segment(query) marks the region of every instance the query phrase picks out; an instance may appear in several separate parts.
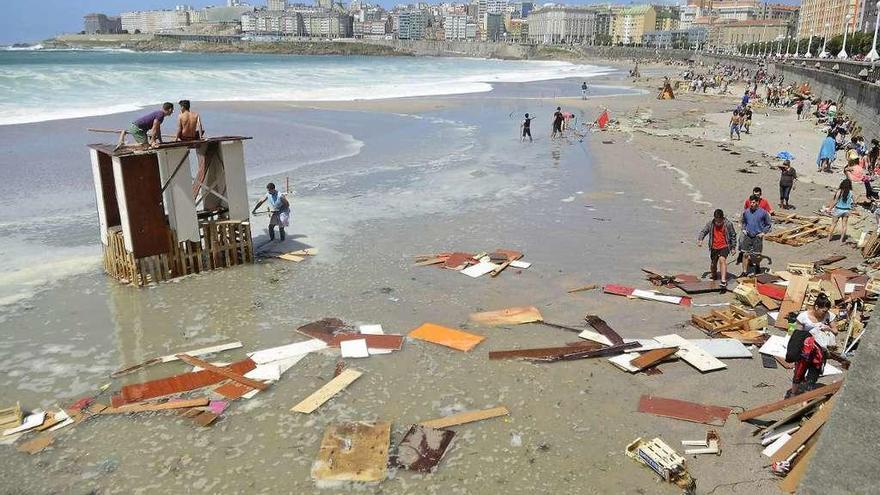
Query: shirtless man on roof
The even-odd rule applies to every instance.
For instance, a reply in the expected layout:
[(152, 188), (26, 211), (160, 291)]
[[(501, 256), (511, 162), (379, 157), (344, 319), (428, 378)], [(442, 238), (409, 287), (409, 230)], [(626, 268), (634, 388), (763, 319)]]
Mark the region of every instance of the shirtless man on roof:
[(178, 128), (176, 136), (178, 141), (189, 141), (202, 139), (205, 133), (201, 122), (200, 115), (190, 109), (190, 100), (179, 100), (180, 110), (180, 114), (178, 118)]

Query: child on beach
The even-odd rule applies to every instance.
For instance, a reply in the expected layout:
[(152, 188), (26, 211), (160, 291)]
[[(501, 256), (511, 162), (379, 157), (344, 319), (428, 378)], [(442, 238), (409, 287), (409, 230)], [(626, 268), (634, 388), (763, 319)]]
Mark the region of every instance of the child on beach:
[(525, 112), (524, 119), (521, 123), (520, 127), (521, 133), (521, 142), (525, 142), (524, 141), (527, 136), (531, 143), (533, 142), (530, 130), (530, 124), (533, 119), (528, 115), (530, 114)]
[(842, 225), (841, 242), (845, 244), (848, 217), (853, 204), (852, 183), (850, 179), (844, 179), (840, 184), (838, 189), (833, 197), (832, 202), (828, 206), (831, 211), (834, 218), (828, 240), (832, 239), (839, 220)]
[(712, 280), (718, 280), (718, 270), (720, 267), (720, 281), (722, 290), (726, 289), (727, 283), (727, 259), (731, 252), (732, 247), (736, 245), (736, 232), (733, 223), (725, 218), (723, 210), (715, 209), (713, 216), (713, 220), (707, 223), (698, 235), (697, 245), (702, 246), (704, 239), (709, 235), (710, 265), (710, 271)]
[(790, 193), (793, 189), (797, 176), (796, 170), (791, 165), (790, 160), (785, 160), (780, 168), (781, 173), (779, 182), (780, 200), (779, 206), (784, 209), (792, 208), (789, 202)]

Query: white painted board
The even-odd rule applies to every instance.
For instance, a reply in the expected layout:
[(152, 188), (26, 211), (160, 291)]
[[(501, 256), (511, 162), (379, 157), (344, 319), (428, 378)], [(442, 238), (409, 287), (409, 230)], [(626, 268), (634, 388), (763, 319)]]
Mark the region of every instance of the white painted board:
[(583, 339), (589, 340), (595, 342), (605, 345), (610, 346), (612, 345), (611, 341), (605, 336), (597, 332), (590, 330), (583, 330), (578, 336)]
[(641, 355), (638, 353), (625, 353), (609, 358), (608, 361), (617, 367), (625, 371), (633, 373), (639, 371), (639, 368), (631, 365), (631, 361)]
[(783, 434), (764, 449), (762, 450), (762, 454), (768, 457), (772, 457), (776, 452), (792, 438), (790, 434)]
[(674, 354), (702, 372), (706, 372), (726, 368), (725, 364), (702, 349), (676, 334), (670, 334), (654, 337), (655, 340), (668, 347), (677, 347), (680, 349)]
[(170, 148), (170, 149), (156, 151), (161, 182), (165, 188), (163, 195), (163, 201), (170, 227), (176, 232), (179, 241), (199, 242), (201, 238), (200, 234), (195, 202), (192, 193), (193, 180), (189, 160), (189, 148)]
[(742, 344), (739, 340), (727, 338), (719, 338), (715, 339), (689, 339), (689, 341), (714, 357), (720, 359), (745, 358), (753, 358), (752, 354), (746, 346)]
[(528, 269), (531, 265), (531, 263), (518, 260), (515, 260), (511, 262), (509, 266), (514, 268), (523, 269)]
[(773, 356), (785, 359), (786, 355), (786, 350), (789, 339), (789, 336), (781, 336), (771, 335), (765, 343), (759, 348), (759, 353)]
[(45, 420), (46, 413), (43, 411), (38, 411), (31, 414), (24, 418), (21, 425), (17, 427), (7, 429), (3, 431), (3, 436), (11, 435), (17, 433), (29, 430), (38, 426), (42, 425)]
[(96, 202), (100, 231), (101, 244), (108, 245), (108, 238), (107, 231), (108, 227), (106, 210), (107, 206), (104, 201), (103, 191), (105, 186), (110, 186), (103, 183), (100, 169), (98, 151), (90, 148), (91, 161), (94, 185), (96, 196)]
[(307, 354), (311, 352), (318, 351), (326, 348), (328, 344), (318, 339), (312, 339), (310, 340), (262, 350), (247, 354), (255, 363), (262, 364), (283, 359), (290, 358), (294, 356)]
[(650, 300), (669, 303), (674, 304), (680, 304), (682, 298), (678, 296), (671, 296), (659, 294), (653, 291), (639, 289), (635, 289), (632, 293), (632, 296), (637, 298)]
[(470, 266), (460, 271), (460, 273), (464, 274), (470, 277), (475, 278), (482, 276), (494, 270), (500, 266), (490, 262), (482, 261), (480, 263)]
[(229, 218), (233, 220), (245, 221), (250, 219), (250, 210), (248, 202), (248, 197), (243, 147), (243, 142), (239, 141), (221, 142), (220, 149), (220, 154), (224, 167), (226, 185), (225, 194), (228, 201)]
[(643, 352), (645, 351), (663, 348), (664, 346), (655, 340), (653, 339), (631, 339), (623, 338), (624, 343), (638, 342), (640, 344), (639, 347), (629, 348), (624, 351), (628, 353), (637, 352)]
[(366, 339), (356, 339), (352, 340), (345, 340), (340, 343), (341, 355), (344, 358), (362, 358), (369, 357), (370, 355), (367, 345)]
[(372, 335), (383, 335), (384, 333), (383, 329), (381, 324), (367, 324), (363, 325), (359, 325), (358, 328), (359, 333), (363, 334)]

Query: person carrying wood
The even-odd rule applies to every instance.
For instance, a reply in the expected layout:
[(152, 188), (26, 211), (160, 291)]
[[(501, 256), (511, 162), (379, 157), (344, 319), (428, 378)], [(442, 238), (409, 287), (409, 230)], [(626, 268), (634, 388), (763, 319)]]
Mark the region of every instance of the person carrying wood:
[(720, 283), (723, 291), (727, 286), (727, 259), (731, 253), (732, 247), (736, 245), (736, 232), (733, 224), (725, 218), (723, 210), (716, 209), (713, 216), (713, 220), (707, 223), (698, 235), (697, 245), (702, 246), (704, 239), (709, 235), (710, 265), (710, 271), (712, 280), (718, 280), (718, 269), (720, 263)]
[(284, 241), (286, 236), (285, 227), (289, 225), (290, 206), (288, 200), (275, 188), (275, 184), (271, 182), (267, 184), (267, 195), (257, 203), (251, 213), (256, 214), (258, 208), (264, 203), (268, 202), (271, 213), (268, 229), (270, 240), (275, 240), (274, 226), (279, 226), (280, 241)]
[(190, 100), (179, 100), (180, 114), (178, 118), (178, 126), (176, 136), (177, 141), (188, 141), (199, 140), (203, 138), (205, 133), (199, 114), (190, 109), (191, 105)]
[(828, 347), (835, 347), (837, 330), (832, 323), (834, 316), (830, 314), (831, 302), (826, 293), (820, 293), (812, 307), (800, 313), (797, 318), (797, 327), (790, 337), (786, 351), (786, 361), (796, 363), (791, 388), (784, 397), (788, 398), (806, 392), (815, 388), (818, 380), (822, 374), (827, 359)]
[(169, 102), (164, 102), (161, 110), (157, 110), (143, 116), (132, 122), (129, 127), (128, 131), (134, 138), (138, 144), (145, 145), (155, 146), (162, 143), (161, 125), (165, 117), (169, 116), (173, 113), (174, 105)]

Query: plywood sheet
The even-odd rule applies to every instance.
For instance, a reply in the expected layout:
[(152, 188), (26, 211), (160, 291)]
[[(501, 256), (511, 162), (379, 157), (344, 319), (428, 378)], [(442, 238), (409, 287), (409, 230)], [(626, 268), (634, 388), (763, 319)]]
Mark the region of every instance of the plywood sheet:
[(163, 199), (170, 227), (176, 232), (178, 241), (185, 241), (200, 242), (201, 238), (196, 209), (195, 199), (192, 194), (192, 188), (193, 184), (189, 159), (189, 148), (172, 148), (170, 149), (157, 151), (156, 154), (161, 181), (164, 186)]
[(364, 373), (354, 369), (349, 368), (344, 370), (337, 376), (291, 409), (291, 411), (307, 414), (311, 413), (317, 409), (335, 395), (359, 378)]
[(483, 341), (486, 337), (476, 335), (430, 323), (425, 323), (409, 333), (409, 337), (434, 343), (458, 350), (467, 352)]
[(802, 307), (809, 279), (808, 277), (794, 275), (789, 279), (789, 283), (786, 289), (785, 295), (779, 310), (778, 316), (775, 320), (775, 328), (787, 329), (787, 322), (786, 317), (791, 312), (799, 313)]
[(726, 368), (725, 364), (702, 349), (676, 334), (655, 337), (654, 339), (662, 344), (666, 347), (678, 347), (679, 351), (675, 354), (700, 371), (705, 372)]
[(475, 411), (470, 411), (432, 420), (422, 421), (418, 424), (433, 428), (440, 429), (492, 418), (509, 415), (508, 409), (502, 405), (497, 407)]
[(224, 166), (225, 184), (225, 195), (228, 200), (228, 215), (231, 220), (246, 221), (250, 219), (250, 214), (243, 147), (243, 141), (229, 141), (220, 143), (220, 157)]
[(317, 339), (313, 339), (307, 341), (294, 343), (282, 346), (257, 351), (247, 354), (256, 364), (262, 364), (289, 358), (300, 355), (304, 355), (313, 352), (327, 348), (327, 344), (323, 340)]
[(690, 339), (689, 341), (699, 347), (712, 356), (719, 359), (752, 358), (753, 356), (750, 350), (738, 340), (730, 338), (716, 338), (714, 339)]
[(449, 447), (455, 435), (455, 431), (430, 428), (423, 425), (413, 425), (398, 445), (395, 453), (390, 459), (389, 463), (393, 466), (401, 467), (405, 469), (421, 472), (432, 472), (439, 463)]
[(491, 311), (472, 313), (470, 316), (470, 320), (475, 323), (488, 326), (507, 325), (512, 325), (543, 321), (543, 318), (539, 310), (533, 306), (525, 306), (521, 307), (514, 307)]
[(376, 483), (385, 479), (387, 475), (388, 451), (390, 439), (390, 423), (386, 422), (367, 423), (363, 422), (347, 422), (331, 425), (325, 432), (317, 458), (312, 467), (311, 472), (312, 479), (318, 481), (335, 481)]
[(692, 422), (722, 426), (731, 412), (730, 408), (719, 406), (709, 406), (697, 403), (648, 395), (642, 395), (639, 402), (638, 411), (640, 412)]
[[(227, 379), (208, 370), (194, 371), (147, 382), (123, 386), (118, 394), (113, 399), (113, 406), (118, 407), (124, 404), (146, 400), (194, 390), (219, 383)], [(242, 374), (255, 368), (256, 364), (249, 358), (232, 364), (225, 368), (237, 373)]]
[(152, 153), (113, 158), (113, 172), (126, 249), (138, 258), (170, 252), (170, 231), (168, 226), (162, 201), (161, 184), (156, 156)]

